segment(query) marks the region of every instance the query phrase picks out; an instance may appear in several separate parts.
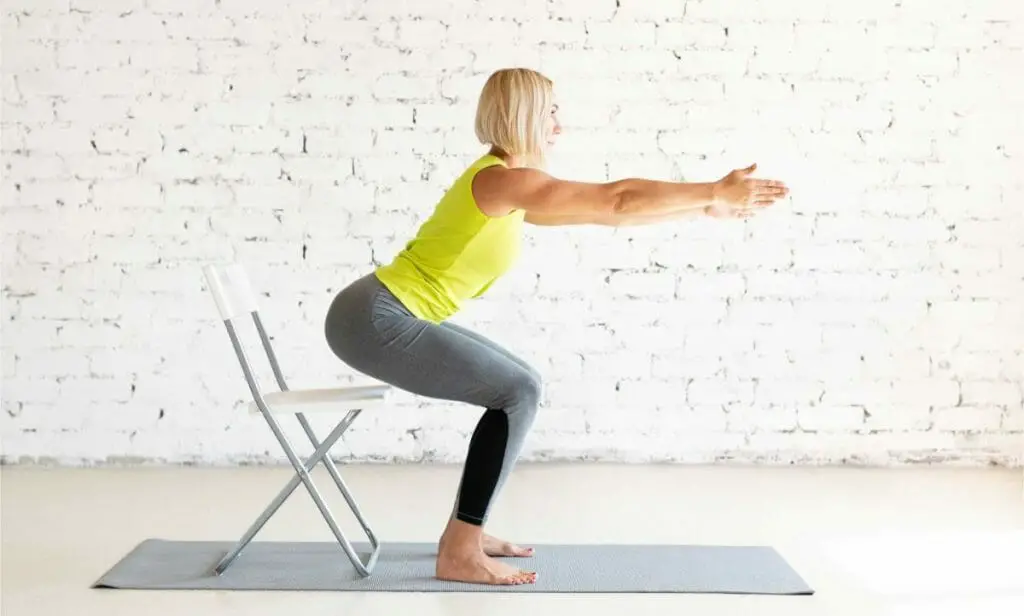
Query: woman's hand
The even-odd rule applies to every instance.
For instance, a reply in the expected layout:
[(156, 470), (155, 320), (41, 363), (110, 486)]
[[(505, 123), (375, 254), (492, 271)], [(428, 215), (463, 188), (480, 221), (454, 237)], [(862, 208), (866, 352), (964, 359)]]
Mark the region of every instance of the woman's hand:
[(780, 181), (753, 178), (749, 177), (756, 169), (756, 163), (747, 168), (734, 170), (713, 185), (713, 203), (705, 208), (705, 213), (710, 216), (720, 218), (748, 218), (761, 209), (788, 195), (789, 189)]

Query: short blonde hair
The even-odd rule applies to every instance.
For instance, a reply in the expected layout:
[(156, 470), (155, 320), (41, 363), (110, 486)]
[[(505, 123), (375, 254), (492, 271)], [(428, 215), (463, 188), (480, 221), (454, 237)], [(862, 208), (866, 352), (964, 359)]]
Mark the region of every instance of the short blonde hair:
[(480, 142), (494, 147), (509, 155), (520, 156), (538, 161), (542, 159), (544, 118), (553, 104), (553, 81), (535, 70), (524, 68), (508, 68), (495, 71), (487, 80), (480, 95), (475, 120), (475, 133)]

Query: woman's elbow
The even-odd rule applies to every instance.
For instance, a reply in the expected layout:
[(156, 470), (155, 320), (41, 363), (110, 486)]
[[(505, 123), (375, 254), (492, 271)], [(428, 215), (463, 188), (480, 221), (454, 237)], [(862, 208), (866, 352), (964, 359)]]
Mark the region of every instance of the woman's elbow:
[[(602, 200), (603, 205), (600, 209), (603, 216), (615, 221), (628, 214), (630, 205), (629, 200), (629, 191), (628, 180), (618, 180), (605, 185), (606, 193)], [(613, 226), (617, 226), (616, 222)]]

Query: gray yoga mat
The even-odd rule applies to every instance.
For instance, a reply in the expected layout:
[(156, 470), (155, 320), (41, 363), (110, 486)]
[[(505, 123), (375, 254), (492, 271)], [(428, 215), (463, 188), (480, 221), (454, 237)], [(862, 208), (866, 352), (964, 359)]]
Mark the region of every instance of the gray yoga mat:
[[(644, 545), (536, 545), (533, 557), (502, 559), (522, 568), (538, 572), (537, 583), (514, 586), (493, 586), (439, 581), (433, 578), (436, 543), (383, 543), (377, 566), (370, 578), (360, 578), (337, 543), (309, 542), (252, 542), (222, 576), (215, 576), (209, 572), (233, 545), (229, 542), (179, 541), (149, 539), (142, 542), (96, 582), (93, 588), (226, 590), (424, 592), (651, 593), (711, 593), (793, 595), (813, 595), (813, 591), (773, 548), (754, 546)], [(369, 545), (359, 542), (353, 546), (364, 558)]]

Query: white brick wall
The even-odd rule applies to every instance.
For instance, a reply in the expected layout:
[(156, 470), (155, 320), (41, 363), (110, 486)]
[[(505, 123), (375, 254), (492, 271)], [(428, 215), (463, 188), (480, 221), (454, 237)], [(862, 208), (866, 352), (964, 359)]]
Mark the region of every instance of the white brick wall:
[[(222, 463), (283, 460), (262, 421), (242, 412), (247, 391), (199, 271), (205, 262), (238, 259), (248, 265), (292, 387), (327, 386), (352, 378), (322, 340), (322, 317), (335, 291), (398, 251), (454, 176), (479, 152), (471, 128), (479, 86), (492, 70), (515, 63), (539, 68), (556, 80), (566, 131), (552, 170), (566, 177), (599, 181), (624, 177), (706, 180), (753, 161), (793, 187), (792, 199), (759, 218), (738, 224), (706, 221), (626, 228), (530, 228), (521, 264), (493, 292), (457, 317), (531, 360), (546, 376), (544, 406), (525, 458), (647, 461), (889, 464), (919, 462), (1017, 464), (1023, 459), (1024, 201), (1020, 68), (1024, 63), (1024, 4), (999, 0), (945, 2), (877, 0), (528, 0), (519, 2), (359, 0), (2, 0), (2, 448), (5, 462), (40, 460), (76, 464), (134, 461)], [(479, 409), (399, 395), (396, 408), (365, 414), (337, 452), (361, 460), (461, 460)]]

